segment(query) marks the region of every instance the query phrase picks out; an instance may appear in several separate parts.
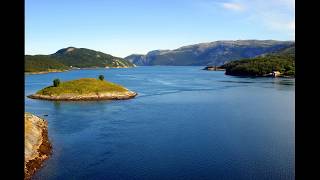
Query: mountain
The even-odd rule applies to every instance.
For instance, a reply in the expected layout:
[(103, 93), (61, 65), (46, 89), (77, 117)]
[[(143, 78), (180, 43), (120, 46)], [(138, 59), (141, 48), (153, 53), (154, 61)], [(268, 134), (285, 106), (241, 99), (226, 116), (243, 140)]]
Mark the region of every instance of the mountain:
[(130, 55), (124, 58), (127, 60), (130, 62), (131, 62), (137, 65), (144, 65), (148, 64), (147, 58), (146, 58), (147, 56), (140, 54), (134, 54)]
[(262, 57), (270, 55), (290, 55), (294, 57), (295, 57), (295, 43), (293, 43), (288, 46), (286, 46), (284, 47), (270, 52), (262, 54), (258, 56), (255, 57), (257, 57), (261, 56)]
[(25, 72), (37, 72), (57, 70), (67, 70), (71, 68), (71, 66), (80, 68), (103, 67), (114, 67), (118, 68), (127, 67), (134, 67), (134, 64), (122, 58), (117, 57), (97, 51), (92, 50), (84, 48), (67, 47), (69, 48), (64, 48), (57, 51), (56, 53), (48, 55), (25, 55)]
[(271, 53), (262, 55), (254, 58), (246, 59), (239, 60), (230, 62), (223, 65), (220, 67), (225, 69), (227, 75), (244, 76), (269, 76), (277, 70), (280, 76), (286, 76), (295, 77), (295, 46), (294, 44), (290, 46)]
[(245, 58), (251, 58), (267, 53), (274, 52), (281, 49), (288, 47), (294, 43), (293, 41), (286, 41), (264, 40), (238, 40), (234, 41), (217, 41), (206, 43), (195, 44), (195, 45), (184, 46), (174, 50), (157, 50), (148, 52), (146, 55), (137, 54), (133, 54), (129, 56), (125, 57), (125, 59), (137, 65), (145, 66), (156, 65), (172, 65), (179, 66), (186, 65), (184, 66), (201, 65), (221, 65), (231, 61), (237, 60)]
[(56, 53), (49, 55), (52, 57), (56, 58), (60, 62), (68, 66), (72, 66), (81, 68), (94, 67), (132, 67), (135, 65), (130, 62), (122, 58), (117, 57), (97, 51), (92, 50), (84, 48), (81, 48), (69, 47), (67, 48), (61, 49), (56, 52)]
[(275, 52), (274, 53), (274, 54), (283, 55), (290, 55), (294, 57), (295, 57), (295, 43), (294, 43), (289, 46), (281, 49)]

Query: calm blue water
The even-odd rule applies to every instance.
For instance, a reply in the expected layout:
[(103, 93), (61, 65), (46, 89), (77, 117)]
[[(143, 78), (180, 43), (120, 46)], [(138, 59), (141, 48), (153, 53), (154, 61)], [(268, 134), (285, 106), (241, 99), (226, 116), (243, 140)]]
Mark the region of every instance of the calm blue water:
[(62, 81), (86, 77), (96, 77), (100, 74), (104, 75), (107, 80), (123, 85), (139, 94), (135, 99), (120, 101), (79, 102), (58, 102), (35, 100), (25, 97), (25, 110), (41, 117), (46, 114), (49, 125), (49, 137), (53, 145), (53, 155), (45, 163), (43, 168), (35, 175), (33, 179), (104, 179), (117, 180), (140, 179), (138, 180), (165, 179), (173, 180), (214, 179), (294, 179), (295, 175), (294, 151), (295, 115), (295, 83), (293, 79), (270, 78), (243, 78), (227, 76), (222, 71), (204, 71), (199, 67), (159, 67), (141, 67), (126, 69), (77, 70), (68, 72), (37, 75), (26, 75), (25, 80), (25, 94), (29, 95), (46, 86), (51, 85), (53, 78), (60, 78)]

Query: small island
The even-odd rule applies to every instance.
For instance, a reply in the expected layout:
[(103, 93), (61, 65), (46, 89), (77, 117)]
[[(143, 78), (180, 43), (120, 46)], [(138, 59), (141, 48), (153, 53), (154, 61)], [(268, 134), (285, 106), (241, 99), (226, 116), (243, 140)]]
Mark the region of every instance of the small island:
[(32, 114), (26, 112), (25, 115), (25, 179), (31, 179), (32, 175), (39, 169), (44, 161), (48, 158), (51, 153), (52, 148), (48, 138), (48, 126), (47, 121), (44, 120)]
[(109, 82), (104, 80), (104, 78), (101, 74), (98, 79), (92, 78), (83, 78), (81, 79), (62, 82), (58, 79), (53, 80), (53, 86), (50, 86), (38, 91), (34, 94), (26, 96), (33, 99), (38, 99), (60, 101), (78, 101), (101, 100), (121, 100), (133, 98), (138, 94), (125, 88), (117, 84)]

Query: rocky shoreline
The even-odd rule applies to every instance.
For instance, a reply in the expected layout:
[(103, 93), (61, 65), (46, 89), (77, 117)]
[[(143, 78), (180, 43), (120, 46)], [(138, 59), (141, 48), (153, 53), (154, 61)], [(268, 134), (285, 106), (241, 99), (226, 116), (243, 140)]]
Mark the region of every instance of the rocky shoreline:
[(48, 134), (48, 122), (36, 116), (29, 113), (25, 113), (25, 178), (23, 179), (27, 180), (31, 179), (32, 175), (40, 168), (41, 168), (43, 162), (50, 156), (52, 148), (50, 141), (49, 143)]
[(115, 92), (101, 93), (83, 94), (85, 95), (73, 94), (53, 95), (49, 95), (33, 94), (26, 97), (28, 97), (32, 99), (39, 99), (57, 101), (81, 101), (100, 100), (124, 100), (134, 98), (138, 94), (134, 92), (127, 90), (129, 91), (123, 92)]
[(207, 66), (201, 70), (214, 71), (225, 71), (225, 69), (223, 68), (221, 68), (217, 66)]
[(243, 77), (247, 77), (258, 78), (262, 77), (271, 78), (269, 77), (276, 78), (284, 78), (295, 79), (295, 76), (291, 76), (280, 74), (276, 76), (275, 76), (271, 74), (257, 75), (244, 74), (228, 73), (224, 73), (227, 75), (232, 76)]
[(25, 72), (26, 75), (41, 74), (45, 74), (58, 72), (62, 72), (71, 71), (69, 70), (47, 70), (49, 71), (45, 71), (31, 72)]

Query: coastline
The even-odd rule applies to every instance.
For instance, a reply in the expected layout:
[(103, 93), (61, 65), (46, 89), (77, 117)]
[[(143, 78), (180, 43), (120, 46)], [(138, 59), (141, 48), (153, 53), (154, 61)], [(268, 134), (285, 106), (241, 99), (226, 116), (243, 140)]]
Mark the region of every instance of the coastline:
[(108, 100), (124, 100), (133, 98), (138, 95), (137, 94), (137, 93), (127, 90), (129, 91), (123, 92), (115, 92), (101, 93), (83, 94), (85, 95), (77, 94), (73, 94), (55, 95), (47, 95), (35, 94), (29, 95), (26, 97), (33, 99), (49, 100), (54, 101), (89, 101)]
[(239, 75), (229, 74), (225, 74), (225, 75), (238, 77), (242, 77), (257, 78), (282, 78), (295, 79), (295, 78), (294, 76), (290, 76), (280, 75), (275, 77), (268, 75), (263, 75), (265, 76), (261, 75)]
[(43, 162), (47, 159), (48, 159), (51, 154), (52, 147), (50, 141), (49, 143), (48, 134), (48, 125), (47, 121), (29, 113), (25, 113), (25, 178), (23, 179), (27, 180), (31, 179), (32, 175), (40, 168), (42, 167)]
[(45, 71), (29, 72), (25, 72), (25, 75), (29, 75), (44, 74), (52, 73), (65, 72), (73, 70), (82, 70), (97, 69), (103, 68), (108, 69), (114, 69), (129, 68), (133, 68), (138, 66), (133, 65), (135, 66), (129, 67), (130, 66), (118, 67), (94, 67), (78, 68), (73, 68), (65, 70), (58, 70), (54, 69)]
[(28, 75), (41, 74), (53, 73), (64, 72), (72, 70), (73, 69), (70, 69), (66, 70), (52, 70), (44, 71), (30, 72), (25, 72), (25, 75)]
[(252, 75), (238, 74), (226, 73), (226, 69), (220, 68), (208, 67), (206, 67), (201, 70), (212, 71), (225, 71), (225, 75), (233, 76), (242, 77), (266, 77), (281, 78), (289, 78), (293, 79), (295, 78), (294, 76), (282, 75), (282, 74), (275, 76), (269, 75), (271, 74), (259, 75)]

